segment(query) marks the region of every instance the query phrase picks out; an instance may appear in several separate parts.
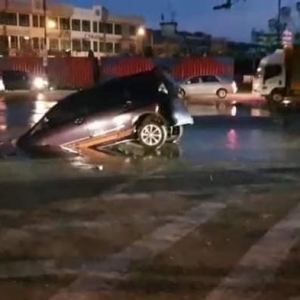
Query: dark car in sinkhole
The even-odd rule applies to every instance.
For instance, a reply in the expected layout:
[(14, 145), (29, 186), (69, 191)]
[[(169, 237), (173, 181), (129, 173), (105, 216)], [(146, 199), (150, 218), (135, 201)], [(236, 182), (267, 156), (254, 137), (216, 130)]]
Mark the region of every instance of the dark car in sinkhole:
[(168, 142), (178, 142), (182, 135), (184, 125), (193, 124), (193, 119), (182, 99), (178, 98), (178, 86), (172, 76), (163, 69), (156, 68), (152, 70), (124, 77), (115, 78), (91, 88), (74, 93), (61, 100), (53, 107), (31, 128), (17, 140), (17, 146), (24, 149), (44, 148), (67, 151), (78, 153), (85, 149), (97, 149), (128, 141), (134, 141), (149, 149), (157, 149)]

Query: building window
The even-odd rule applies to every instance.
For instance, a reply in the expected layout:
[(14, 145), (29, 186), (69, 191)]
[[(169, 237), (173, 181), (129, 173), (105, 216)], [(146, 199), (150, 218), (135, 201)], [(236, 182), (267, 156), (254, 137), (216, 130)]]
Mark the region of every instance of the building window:
[(121, 35), (122, 33), (122, 26), (119, 24), (115, 24), (114, 27), (114, 33), (117, 35)]
[(98, 42), (97, 41), (93, 41), (93, 50), (94, 52), (98, 52)]
[(73, 19), (72, 22), (72, 30), (77, 31), (81, 31), (81, 26), (80, 22), (81, 23), (79, 19)]
[(114, 46), (114, 52), (116, 53), (120, 53), (121, 51), (121, 44), (119, 43), (115, 43)]
[(49, 18), (49, 21), (50, 19), (53, 27), (52, 29), (58, 29), (59, 27), (59, 18), (57, 17), (53, 18)]
[(82, 42), (82, 51), (89, 51), (91, 48), (90, 40), (87, 40), (83, 39)]
[(40, 45), (40, 49), (43, 50), (45, 45), (45, 41), (44, 38), (40, 38), (39, 41)]
[(81, 43), (80, 39), (72, 39), (72, 50), (75, 51), (81, 51)]
[(66, 18), (60, 18), (60, 29), (63, 30), (70, 30), (70, 19)]
[(10, 47), (14, 49), (18, 49), (18, 37), (16, 36), (11, 36), (10, 39), (11, 43)]
[(28, 14), (19, 14), (19, 26), (28, 27), (30, 26), (30, 19)]
[(113, 34), (113, 24), (109, 23), (107, 23), (106, 26), (106, 33), (111, 34)]
[(59, 50), (59, 43), (58, 39), (50, 39), (49, 42), (49, 49), (52, 50)]
[(40, 16), (40, 25), (39, 23), (40, 26), (38, 27), (43, 28), (45, 27), (45, 20), (44, 16)]
[(136, 26), (130, 26), (129, 28), (129, 32), (131, 36), (136, 35)]
[(0, 54), (2, 54), (7, 53), (8, 49), (8, 38), (4, 36), (0, 35)]
[[(5, 20), (7, 25), (12, 25), (16, 26), (17, 24), (17, 14), (15, 13), (6, 13)], [(29, 22), (29, 19), (28, 20)]]
[(86, 20), (82, 20), (82, 31), (86, 32), (90, 32), (91, 30), (91, 25), (90, 21)]
[(39, 27), (39, 16), (37, 15), (33, 15), (32, 18), (32, 23), (33, 27)]
[(5, 19), (6, 15), (5, 12), (0, 12), (0, 25), (5, 25), (6, 21), (5, 23)]
[(113, 51), (113, 44), (114, 43), (108, 42), (105, 44), (104, 42), (100, 42), (100, 52), (105, 53), (112, 53)]
[(29, 47), (30, 43), (30, 39), (26, 38), (22, 36), (20, 38), (20, 49), (25, 49)]
[(61, 50), (66, 50), (64, 51), (70, 50), (71, 46), (71, 41), (68, 39), (62, 39), (61, 42)]
[(98, 22), (93, 22), (93, 32), (96, 33), (98, 32)]
[(39, 50), (39, 38), (34, 37), (32, 40), (33, 49), (38, 50)]
[(102, 42), (100, 42), (99, 47), (100, 52), (105, 52), (104, 49), (104, 43)]
[(107, 43), (106, 44), (106, 52), (111, 53), (113, 52), (113, 43), (109, 42)]
[(109, 23), (104, 23), (100, 22), (99, 25), (99, 32), (102, 33), (113, 34), (113, 24)]

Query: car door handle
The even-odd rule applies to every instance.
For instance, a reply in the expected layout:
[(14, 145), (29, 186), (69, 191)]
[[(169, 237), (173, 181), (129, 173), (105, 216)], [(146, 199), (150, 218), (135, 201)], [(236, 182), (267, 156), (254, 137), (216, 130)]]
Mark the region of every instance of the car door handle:
[(76, 120), (75, 118), (74, 124), (79, 125), (83, 123), (84, 121), (84, 119), (82, 118), (77, 118)]

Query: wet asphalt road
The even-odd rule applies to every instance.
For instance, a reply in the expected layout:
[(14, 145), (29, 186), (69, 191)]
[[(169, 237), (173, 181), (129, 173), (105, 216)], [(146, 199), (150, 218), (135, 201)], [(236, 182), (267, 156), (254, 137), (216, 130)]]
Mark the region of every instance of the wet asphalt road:
[[(241, 94), (224, 101), (223, 107), (217, 99), (207, 97), (190, 103), (189, 106), (195, 122), (194, 126), (187, 126), (182, 140), (179, 146), (181, 158), (196, 163), (227, 161), (249, 162), (253, 161), (260, 162), (268, 162), (272, 161), (283, 162), (290, 162), (299, 161), (300, 155), (300, 112), (295, 111), (289, 114), (285, 112), (274, 114), (267, 110), (263, 101), (249, 94)], [(41, 94), (25, 96), (19, 93), (11, 94), (1, 97), (0, 104), (0, 140), (16, 138), (30, 126), (39, 120), (49, 108), (55, 104), (56, 96), (51, 94), (48, 98)], [(233, 101), (237, 102), (234, 106)]]
[[(66, 160), (62, 158), (34, 160), (12, 156), (0, 160), (0, 300), (83, 300), (110, 299), (131, 300), (229, 300), (251, 299), (262, 300), (300, 300), (300, 288), (300, 199), (299, 195), (300, 181), (300, 125), (297, 110), (268, 113), (261, 102), (241, 97), (242, 105), (230, 105), (217, 109), (215, 105), (193, 103), (190, 108), (195, 117), (195, 125), (187, 127), (180, 146), (164, 147), (156, 157), (146, 155), (141, 151), (137, 160), (123, 154), (115, 160), (109, 155), (94, 163), (82, 159)], [(12, 95), (0, 100), (0, 140), (15, 138), (39, 118), (56, 102), (45, 99)], [(105, 172), (110, 165), (112, 172)]]

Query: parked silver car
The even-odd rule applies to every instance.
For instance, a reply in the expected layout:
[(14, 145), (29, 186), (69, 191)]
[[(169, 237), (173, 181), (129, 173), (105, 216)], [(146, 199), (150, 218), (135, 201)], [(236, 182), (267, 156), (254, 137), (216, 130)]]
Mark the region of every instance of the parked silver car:
[(237, 93), (237, 86), (235, 81), (219, 76), (209, 75), (202, 75), (200, 76), (196, 76), (190, 77), (181, 82), (180, 85), (179, 92), (182, 97), (189, 96), (204, 95), (216, 95), (222, 99), (226, 98), (228, 93)]

